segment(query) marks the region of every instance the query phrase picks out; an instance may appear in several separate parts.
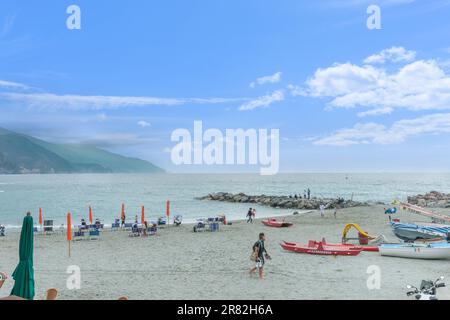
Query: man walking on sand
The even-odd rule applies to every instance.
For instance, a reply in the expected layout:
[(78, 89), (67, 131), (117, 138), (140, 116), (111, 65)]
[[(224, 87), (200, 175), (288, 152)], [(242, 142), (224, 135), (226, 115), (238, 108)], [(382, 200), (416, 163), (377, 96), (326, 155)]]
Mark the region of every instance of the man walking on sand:
[(264, 278), (264, 268), (265, 260), (266, 258), (270, 260), (271, 259), (267, 252), (265, 248), (265, 242), (266, 238), (264, 233), (260, 233), (259, 235), (259, 239), (253, 246), (252, 259), (255, 263), (255, 267), (254, 267), (250, 270), (250, 274), (252, 274), (258, 270), (259, 274), (259, 278), (262, 279)]

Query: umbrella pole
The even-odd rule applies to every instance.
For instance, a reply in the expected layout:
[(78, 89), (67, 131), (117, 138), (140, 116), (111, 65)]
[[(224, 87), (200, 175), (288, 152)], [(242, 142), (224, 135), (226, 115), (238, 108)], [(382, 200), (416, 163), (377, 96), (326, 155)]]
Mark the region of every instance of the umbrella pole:
[(68, 255), (70, 259), (71, 256), (71, 241), (68, 241), (68, 246), (69, 244), (68, 249)]

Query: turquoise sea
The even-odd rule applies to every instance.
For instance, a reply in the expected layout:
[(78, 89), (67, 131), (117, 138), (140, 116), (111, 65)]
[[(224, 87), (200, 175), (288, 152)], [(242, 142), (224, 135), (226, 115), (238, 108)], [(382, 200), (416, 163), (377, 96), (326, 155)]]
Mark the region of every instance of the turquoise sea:
[[(31, 211), (37, 223), (38, 208), (42, 206), (44, 219), (53, 219), (57, 225), (64, 223), (66, 212), (72, 212), (74, 222), (87, 217), (89, 204), (93, 207), (94, 218), (99, 218), (107, 225), (120, 216), (121, 204), (125, 202), (127, 219), (134, 219), (135, 215), (140, 215), (140, 206), (145, 205), (146, 215), (149, 221), (165, 214), (166, 201), (170, 199), (172, 214), (182, 214), (185, 221), (193, 221), (198, 218), (217, 215), (223, 212), (230, 220), (244, 218), (249, 205), (196, 200), (195, 198), (209, 193), (222, 191), (237, 193), (276, 195), (302, 194), (305, 188), (310, 188), (314, 197), (353, 197), (354, 200), (391, 202), (395, 197), (405, 199), (407, 195), (427, 192), (433, 190), (450, 192), (450, 173), (367, 173), (342, 174), (318, 173), (306, 173), (304, 174), (279, 174), (275, 176), (262, 176), (254, 174), (85, 174), (59, 175), (0, 175), (0, 223), (10, 228), (19, 226), (25, 213)], [(290, 214), (293, 210), (283, 210), (257, 206), (257, 217)]]

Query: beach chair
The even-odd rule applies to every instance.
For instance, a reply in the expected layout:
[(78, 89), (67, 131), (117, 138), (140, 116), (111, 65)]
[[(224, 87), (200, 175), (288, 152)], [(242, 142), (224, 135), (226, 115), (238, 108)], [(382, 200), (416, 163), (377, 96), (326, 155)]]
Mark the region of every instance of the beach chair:
[(44, 234), (52, 234), (54, 233), (53, 224), (53, 220), (44, 220), (44, 224), (43, 222), (44, 228)]
[(129, 231), (133, 228), (133, 223), (125, 223), (124, 226), (124, 230)]
[(84, 239), (84, 232), (83, 232), (80, 230), (75, 232), (74, 233), (73, 241), (80, 241)]
[(100, 231), (98, 230), (90, 230), (89, 233), (89, 240), (99, 240), (100, 236)]
[(132, 227), (131, 231), (129, 235), (131, 237), (137, 237), (141, 236), (141, 230), (136, 223)]
[(157, 225), (155, 224), (151, 225), (150, 225), (147, 230), (148, 235), (156, 235), (157, 231)]
[(56, 300), (58, 293), (57, 289), (53, 288), (49, 289), (48, 288), (46, 295), (46, 300)]

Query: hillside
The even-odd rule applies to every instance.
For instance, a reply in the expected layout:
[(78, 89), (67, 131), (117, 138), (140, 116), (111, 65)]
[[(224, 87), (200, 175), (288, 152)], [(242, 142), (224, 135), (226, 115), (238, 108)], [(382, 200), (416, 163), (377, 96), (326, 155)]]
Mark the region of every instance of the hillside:
[(54, 144), (32, 137), (0, 128), (0, 174), (41, 173), (160, 173), (165, 171), (151, 163), (140, 159), (121, 156), (92, 146), (65, 144)]

